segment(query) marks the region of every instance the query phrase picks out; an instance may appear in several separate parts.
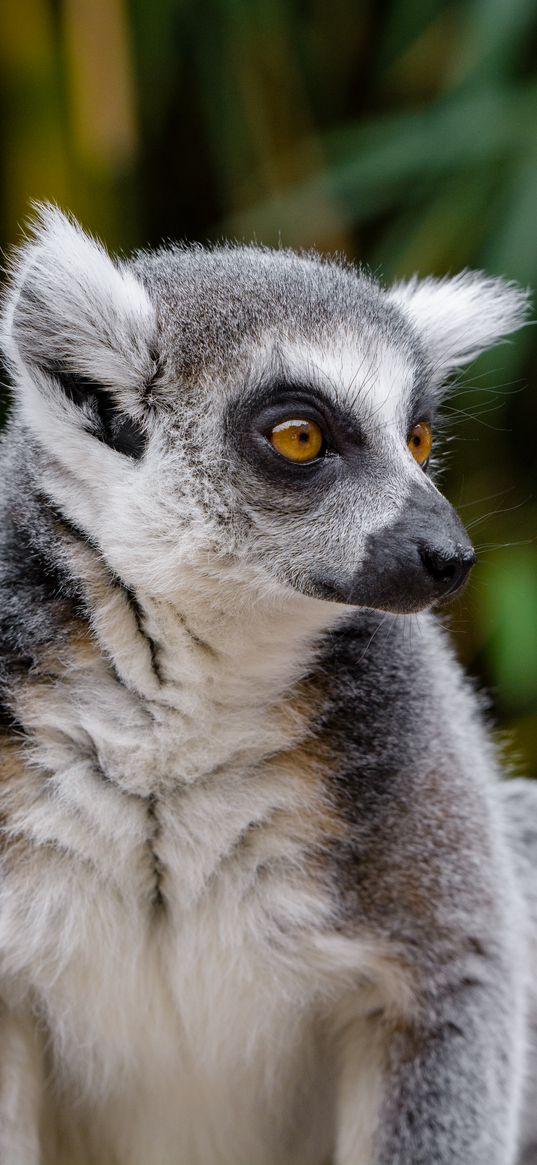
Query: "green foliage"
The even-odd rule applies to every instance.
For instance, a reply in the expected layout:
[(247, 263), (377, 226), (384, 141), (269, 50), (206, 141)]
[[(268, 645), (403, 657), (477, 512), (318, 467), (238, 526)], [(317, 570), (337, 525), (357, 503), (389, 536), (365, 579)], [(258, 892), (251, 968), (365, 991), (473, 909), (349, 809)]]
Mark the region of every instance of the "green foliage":
[[(342, 249), (388, 279), (417, 272), (441, 274), (471, 265), (537, 286), (537, 232), (534, 221), (537, 198), (537, 10), (532, 0), (251, 0), (94, 0), (24, 0), (3, 0), (0, 9), (0, 98), (3, 177), (0, 199), (2, 245), (14, 242), (33, 198), (52, 198), (67, 206), (114, 248), (125, 249), (171, 237), (214, 239), (226, 235), (328, 250)], [(492, 690), (501, 721), (513, 734), (514, 746), (537, 772), (537, 506), (534, 437), (537, 425), (535, 397), (525, 386), (537, 367), (537, 333), (531, 329), (483, 360), (459, 386), (446, 410), (453, 422), (446, 489), (471, 522), (483, 563), (451, 618), (463, 659)]]

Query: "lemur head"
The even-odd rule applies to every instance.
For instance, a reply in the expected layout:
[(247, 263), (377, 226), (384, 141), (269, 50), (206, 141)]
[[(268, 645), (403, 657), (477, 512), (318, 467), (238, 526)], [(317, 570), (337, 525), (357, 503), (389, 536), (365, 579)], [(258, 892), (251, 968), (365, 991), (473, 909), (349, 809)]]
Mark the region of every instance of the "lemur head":
[(282, 598), (296, 594), (394, 612), (415, 612), (459, 590), (475, 558), (471, 544), (453, 509), (438, 491), (428, 472), (435, 417), (449, 374), (523, 323), (526, 293), (500, 280), (470, 273), (443, 280), (412, 281), (385, 290), (370, 277), (338, 261), (254, 247), (172, 247), (118, 261), (55, 208), (43, 208), (33, 236), (16, 256), (4, 311), (4, 347), (16, 386), (15, 423), (32, 432), (44, 487), (128, 585), (172, 600), (186, 580), (208, 599), (227, 584)]

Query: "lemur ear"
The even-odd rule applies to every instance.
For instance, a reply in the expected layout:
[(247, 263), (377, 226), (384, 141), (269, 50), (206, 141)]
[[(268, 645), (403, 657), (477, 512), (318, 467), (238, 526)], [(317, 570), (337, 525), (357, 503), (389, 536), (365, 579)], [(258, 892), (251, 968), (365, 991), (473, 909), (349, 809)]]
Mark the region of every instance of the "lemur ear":
[(466, 271), (452, 278), (419, 280), (415, 277), (408, 282), (394, 285), (388, 293), (389, 298), (410, 318), (423, 343), (438, 382), (455, 369), (463, 366), (522, 326), (527, 316), (529, 293), (523, 289), (499, 278), (488, 277), (482, 273)]
[(143, 416), (144, 394), (155, 376), (157, 361), (155, 353), (156, 320), (154, 307), (142, 285), (124, 263), (112, 260), (100, 243), (86, 234), (76, 222), (51, 205), (38, 207), (38, 216), (29, 241), (16, 252), (11, 268), (11, 279), (5, 296), (2, 326), (3, 347), (17, 386), (24, 392), (39, 391), (60, 408), (62, 394), (64, 413), (74, 419), (74, 406), (84, 418), (84, 427), (112, 445), (107, 436), (96, 429), (124, 409), (134, 418)]

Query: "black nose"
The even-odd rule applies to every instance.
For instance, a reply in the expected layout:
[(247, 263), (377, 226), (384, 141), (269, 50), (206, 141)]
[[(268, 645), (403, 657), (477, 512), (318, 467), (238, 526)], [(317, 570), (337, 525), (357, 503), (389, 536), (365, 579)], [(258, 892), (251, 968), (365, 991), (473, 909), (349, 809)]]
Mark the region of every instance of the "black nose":
[(476, 555), (472, 547), (451, 544), (447, 546), (432, 545), (427, 543), (421, 543), (418, 548), (420, 557), (426, 571), (440, 588), (443, 595), (452, 595), (461, 588), (476, 560)]

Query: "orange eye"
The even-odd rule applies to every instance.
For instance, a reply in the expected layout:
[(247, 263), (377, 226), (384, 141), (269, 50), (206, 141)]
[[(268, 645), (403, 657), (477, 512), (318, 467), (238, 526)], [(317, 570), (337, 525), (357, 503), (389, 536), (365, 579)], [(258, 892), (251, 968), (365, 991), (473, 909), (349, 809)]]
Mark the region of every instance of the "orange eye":
[(421, 421), (413, 427), (408, 442), (408, 446), (413, 457), (420, 465), (424, 465), (429, 458), (432, 450), (433, 438), (432, 428), (429, 423), (425, 421)]
[(315, 460), (323, 449), (324, 439), (320, 427), (313, 421), (294, 418), (290, 418), (274, 426), (270, 431), (269, 438), (274, 449), (289, 461), (300, 463), (306, 463)]

